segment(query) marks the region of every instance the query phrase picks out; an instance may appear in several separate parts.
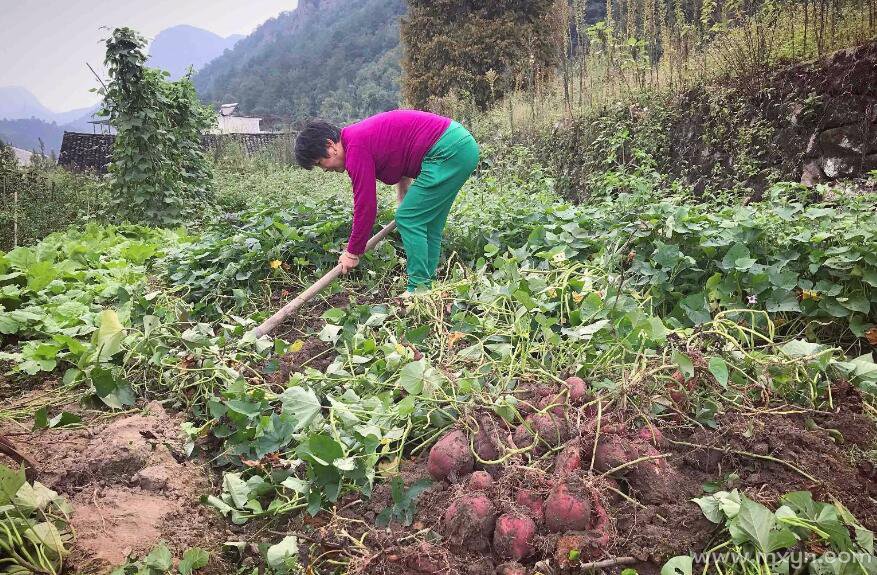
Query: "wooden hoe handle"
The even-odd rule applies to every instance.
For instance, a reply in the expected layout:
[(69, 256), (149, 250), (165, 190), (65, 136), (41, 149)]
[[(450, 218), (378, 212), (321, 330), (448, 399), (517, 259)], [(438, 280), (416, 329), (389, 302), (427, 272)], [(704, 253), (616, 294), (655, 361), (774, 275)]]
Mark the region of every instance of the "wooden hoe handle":
[[(271, 332), (286, 319), (297, 311), (307, 302), (324, 289), (333, 281), (341, 275), (341, 265), (338, 264), (297, 297), (285, 305), (254, 330), (256, 337), (260, 337)], [(391, 221), (370, 239), (366, 245), (365, 252), (370, 250), (389, 235), (396, 227), (395, 221)]]

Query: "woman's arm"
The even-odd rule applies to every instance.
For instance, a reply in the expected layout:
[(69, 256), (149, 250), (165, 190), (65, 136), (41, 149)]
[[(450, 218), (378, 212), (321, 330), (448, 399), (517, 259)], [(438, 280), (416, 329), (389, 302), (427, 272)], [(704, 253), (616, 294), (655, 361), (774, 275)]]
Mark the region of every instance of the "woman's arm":
[(402, 201), (407, 193), (408, 189), (413, 181), (413, 178), (403, 176), (400, 181), (396, 184), (397, 188), (397, 202), (401, 204)]

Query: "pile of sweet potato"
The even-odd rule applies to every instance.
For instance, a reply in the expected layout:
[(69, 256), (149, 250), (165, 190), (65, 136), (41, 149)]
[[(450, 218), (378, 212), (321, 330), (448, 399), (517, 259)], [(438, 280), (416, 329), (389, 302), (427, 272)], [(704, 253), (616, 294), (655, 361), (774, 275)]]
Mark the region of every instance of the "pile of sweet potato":
[[(664, 439), (653, 426), (630, 432), (625, 425), (604, 424), (600, 431), (585, 383), (579, 377), (571, 377), (554, 389), (543, 387), (532, 390), (517, 404), (523, 419), (515, 428), (496, 418), (478, 416), (476, 425), (451, 430), (431, 448), (426, 469), (433, 479), (451, 484), (453, 494), (437, 527), (449, 545), (477, 553), (493, 555), (498, 565), (497, 574), (527, 573), (524, 565), (552, 555), (561, 567), (570, 566), (572, 556), (578, 561), (596, 560), (609, 554), (614, 535), (606, 502), (615, 499), (615, 493), (602, 488), (625, 482), (631, 494), (649, 501), (667, 496), (674, 472), (657, 450)], [(509, 461), (514, 460), (520, 466), (523, 458), (541, 478), (537, 486), (522, 485)], [(502, 457), (507, 454), (523, 454), (512, 458)]]

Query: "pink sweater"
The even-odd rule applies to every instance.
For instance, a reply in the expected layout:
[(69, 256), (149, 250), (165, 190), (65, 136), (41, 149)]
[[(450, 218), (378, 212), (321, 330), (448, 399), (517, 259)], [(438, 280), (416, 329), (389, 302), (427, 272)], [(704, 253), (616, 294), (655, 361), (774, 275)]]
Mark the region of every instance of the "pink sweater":
[(423, 158), (450, 125), (451, 119), (426, 112), (414, 110), (396, 110), (375, 115), (342, 129), (341, 138), (345, 153), (345, 168), (352, 180), (354, 211), (352, 229), (347, 248), (350, 253), (359, 255), (363, 253), (375, 222), (377, 210), (376, 178), (388, 185), (397, 184), (403, 177), (416, 178), (420, 172)]

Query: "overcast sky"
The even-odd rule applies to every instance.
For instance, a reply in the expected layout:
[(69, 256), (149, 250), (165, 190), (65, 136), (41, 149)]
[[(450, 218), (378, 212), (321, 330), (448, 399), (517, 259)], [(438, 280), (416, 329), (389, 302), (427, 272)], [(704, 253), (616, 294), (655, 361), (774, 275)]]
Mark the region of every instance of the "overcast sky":
[(159, 32), (174, 25), (186, 24), (206, 29), (224, 37), (234, 34), (248, 34), (267, 19), (296, 7), (297, 0), (0, 0), (0, 86), (19, 85), (28, 89), (46, 106), (57, 113), (97, 103), (97, 96), (87, 91), (97, 84), (85, 62), (102, 71), (103, 47), (101, 41), (110, 33), (102, 27), (130, 26), (151, 40)]

